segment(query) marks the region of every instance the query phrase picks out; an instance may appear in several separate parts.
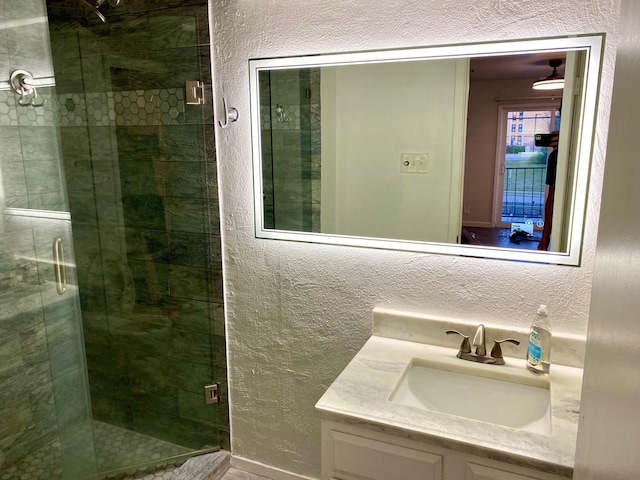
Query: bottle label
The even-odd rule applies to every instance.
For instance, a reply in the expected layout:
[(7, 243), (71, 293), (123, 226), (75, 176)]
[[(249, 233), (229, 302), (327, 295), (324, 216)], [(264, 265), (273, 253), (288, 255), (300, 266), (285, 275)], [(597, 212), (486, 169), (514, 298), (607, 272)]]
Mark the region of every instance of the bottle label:
[(541, 349), (539, 336), (537, 332), (532, 331), (530, 335), (529, 343), (528, 348), (528, 358), (530, 363), (535, 364), (539, 363), (541, 359)]

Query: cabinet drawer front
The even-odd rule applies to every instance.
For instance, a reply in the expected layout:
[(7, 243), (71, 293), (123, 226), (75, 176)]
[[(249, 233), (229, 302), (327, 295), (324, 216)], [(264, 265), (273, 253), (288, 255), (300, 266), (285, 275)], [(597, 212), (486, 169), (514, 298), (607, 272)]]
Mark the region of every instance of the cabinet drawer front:
[(467, 463), (467, 467), (466, 471), (465, 480), (539, 480), (546, 477), (534, 477), (515, 473), (503, 470), (475, 464), (471, 463)]
[(422, 451), (398, 446), (339, 432), (332, 431), (331, 434), (333, 446), (333, 469), (332, 476), (337, 479), (344, 480), (441, 480), (442, 457)]

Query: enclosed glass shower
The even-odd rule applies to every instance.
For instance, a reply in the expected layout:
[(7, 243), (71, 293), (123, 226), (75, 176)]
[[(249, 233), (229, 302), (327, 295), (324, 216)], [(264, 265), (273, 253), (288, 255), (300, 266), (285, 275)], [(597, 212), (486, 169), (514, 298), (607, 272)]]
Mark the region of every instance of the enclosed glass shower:
[[(224, 447), (228, 438), (221, 255), (211, 85), (207, 0), (2, 0), (0, 14), (0, 479), (92, 479), (114, 477), (141, 467), (184, 461), (188, 456)], [(204, 404), (204, 386), (221, 383), (219, 403)], [(199, 81), (201, 97), (187, 103), (186, 81)]]

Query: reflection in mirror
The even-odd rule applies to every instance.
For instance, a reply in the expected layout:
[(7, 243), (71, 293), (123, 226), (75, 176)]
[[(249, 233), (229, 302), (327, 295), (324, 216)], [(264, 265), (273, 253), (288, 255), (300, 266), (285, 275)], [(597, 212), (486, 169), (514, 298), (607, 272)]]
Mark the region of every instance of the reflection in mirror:
[[(591, 140), (599, 72), (600, 36), (560, 39), (249, 61), (251, 72), (257, 236), (262, 237), (558, 263), (578, 264), (587, 188)], [(564, 89), (533, 90), (533, 82), (552, 74), (552, 64), (564, 78)], [(536, 142), (536, 135), (557, 132), (551, 145), (544, 136)]]

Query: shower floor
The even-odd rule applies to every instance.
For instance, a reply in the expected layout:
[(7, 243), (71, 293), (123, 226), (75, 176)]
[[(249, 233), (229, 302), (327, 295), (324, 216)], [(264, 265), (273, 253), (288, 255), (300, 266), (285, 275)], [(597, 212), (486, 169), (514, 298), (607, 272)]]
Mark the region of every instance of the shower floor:
[[(147, 465), (155, 460), (161, 463), (163, 459), (189, 454), (193, 450), (102, 422), (93, 421), (97, 467), (99, 472), (111, 472), (138, 465)], [(0, 480), (62, 480), (62, 468), (59, 443), (56, 439), (23, 460), (0, 473)], [(109, 475), (105, 473), (103, 477), (111, 479), (123, 478), (126, 474)], [(175, 467), (187, 459), (177, 462), (172, 461), (171, 466)]]

